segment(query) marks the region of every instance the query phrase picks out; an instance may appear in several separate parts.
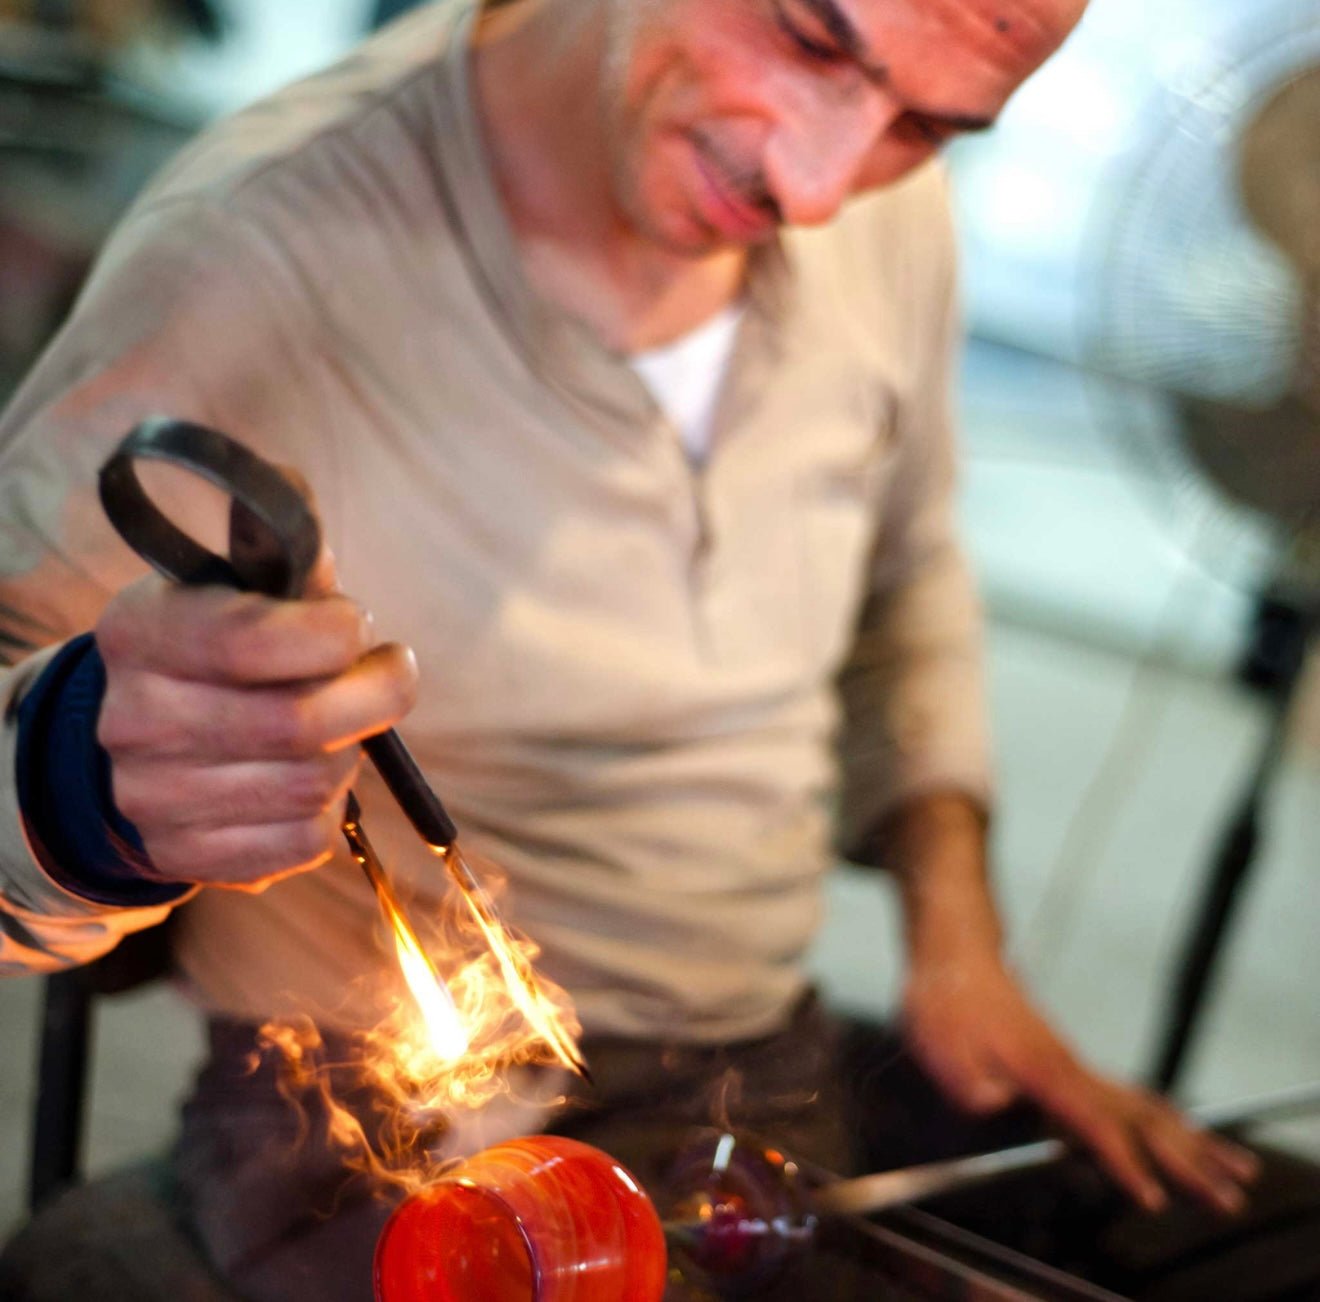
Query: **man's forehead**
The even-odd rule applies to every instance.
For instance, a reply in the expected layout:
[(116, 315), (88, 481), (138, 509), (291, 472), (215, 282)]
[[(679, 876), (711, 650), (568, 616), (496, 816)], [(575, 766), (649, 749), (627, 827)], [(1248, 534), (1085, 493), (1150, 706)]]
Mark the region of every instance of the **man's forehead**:
[(603, 0), (614, 11), (620, 33), (640, 27), (678, 37), (697, 33), (719, 14), (728, 15), (742, 10), (771, 17), (798, 14), (828, 31), (837, 47), (852, 55), (872, 73), (872, 80), (884, 81), (894, 58), (904, 62), (915, 55), (926, 67), (932, 50), (966, 49), (995, 66), (1014, 84), (1022, 82), (1060, 46), (1079, 19), (1089, 0)]
[(828, 30), (836, 43), (871, 71), (874, 80), (885, 81), (890, 64), (916, 59), (929, 72), (932, 58), (942, 51), (952, 69), (960, 51), (982, 65), (997, 68), (1010, 83), (1019, 83), (1043, 63), (1066, 39), (1085, 8), (1087, 0), (749, 0), (799, 9)]
[(898, 25), (908, 28), (949, 24), (994, 30), (1022, 46), (1025, 54), (1041, 46), (1053, 49), (1075, 25), (1089, 0), (703, 0), (695, 5), (689, 0), (613, 0), (615, 7), (639, 16), (661, 16), (667, 11), (688, 10), (689, 16), (699, 19), (708, 3), (730, 3), (750, 9), (768, 8), (779, 2), (841, 14), (863, 35), (875, 27)]
[(1087, 0), (821, 0), (828, 7), (837, 7), (863, 25), (886, 24), (949, 26), (969, 30), (983, 30), (1016, 40), (1025, 46), (1056, 42), (1074, 26), (1085, 8)]

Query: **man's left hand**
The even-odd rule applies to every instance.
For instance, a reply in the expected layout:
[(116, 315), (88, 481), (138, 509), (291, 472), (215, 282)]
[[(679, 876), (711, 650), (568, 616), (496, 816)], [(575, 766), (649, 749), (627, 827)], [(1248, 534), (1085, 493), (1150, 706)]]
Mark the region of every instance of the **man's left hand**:
[(1035, 1008), (1013, 973), (993, 954), (915, 965), (904, 993), (903, 1011), (908, 1037), (920, 1061), (957, 1103), (972, 1112), (989, 1113), (1023, 1097), (1034, 1102), (1092, 1150), (1105, 1169), (1147, 1210), (1160, 1211), (1168, 1202), (1163, 1180), (1171, 1181), (1221, 1213), (1234, 1214), (1244, 1206), (1243, 1186), (1254, 1178), (1259, 1163), (1249, 1151), (1197, 1128), (1168, 1103), (1153, 1093), (1100, 1076), (1079, 1060)]

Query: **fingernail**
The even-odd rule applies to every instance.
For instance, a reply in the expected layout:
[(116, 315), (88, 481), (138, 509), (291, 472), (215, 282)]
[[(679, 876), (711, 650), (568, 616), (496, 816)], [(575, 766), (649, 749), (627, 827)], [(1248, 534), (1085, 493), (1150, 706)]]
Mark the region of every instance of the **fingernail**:
[(1253, 1180), (1259, 1176), (1262, 1166), (1260, 1158), (1253, 1152), (1240, 1148), (1235, 1155), (1238, 1172), (1241, 1177), (1248, 1180)]
[(1141, 1193), (1141, 1202), (1144, 1209), (1148, 1212), (1153, 1214), (1162, 1212), (1167, 1208), (1168, 1200), (1166, 1195), (1162, 1188), (1152, 1184), (1144, 1187)]
[(974, 1087), (970, 1093), (970, 1102), (973, 1109), (980, 1112), (991, 1112), (999, 1110), (1006, 1106), (1010, 1099), (1008, 1092), (1000, 1087), (991, 1083), (983, 1083)]
[(1235, 1186), (1226, 1184), (1219, 1184), (1215, 1190), (1215, 1197), (1218, 1204), (1226, 1213), (1233, 1215), (1240, 1213), (1245, 1206), (1245, 1198), (1241, 1190)]

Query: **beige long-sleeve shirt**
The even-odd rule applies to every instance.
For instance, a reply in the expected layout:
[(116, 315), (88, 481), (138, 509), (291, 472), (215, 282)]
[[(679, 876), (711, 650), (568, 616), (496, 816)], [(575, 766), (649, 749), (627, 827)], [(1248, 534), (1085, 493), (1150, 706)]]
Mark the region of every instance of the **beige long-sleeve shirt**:
[[(933, 167), (853, 205), (827, 230), (790, 232), (756, 260), (707, 465), (695, 473), (671, 427), (626, 361), (530, 291), (488, 167), (466, 75), (470, 0), (445, 0), (369, 43), (345, 63), (212, 129), (151, 188), (112, 240), (71, 319), (0, 422), (0, 618), (10, 637), (39, 649), (89, 627), (111, 594), (142, 571), (95, 505), (95, 473), (115, 443), (140, 417), (163, 413), (212, 425), (301, 470), (312, 486), (346, 589), (371, 606), (380, 635), (412, 644), (422, 669), (421, 701), (401, 729), (474, 850), (508, 873), (507, 915), (543, 947), (542, 969), (569, 989), (589, 1030), (713, 1041), (772, 1029), (800, 990), (836, 820), (844, 849), (898, 801), (933, 787), (987, 794), (977, 609), (951, 523), (953, 456), (947, 397), (954, 328), (952, 247), (942, 181)], [(387, 970), (366, 885), (345, 860), (254, 896), (206, 889), (181, 909), (177, 962), (204, 1007), (254, 1018), (299, 1008), (345, 1024), (367, 1014), (354, 980)], [(22, 971), (88, 960), (161, 914), (93, 906), (55, 885), (26, 842), (13, 791), (13, 707), (41, 664), (40, 653), (5, 674), (0, 822), (0, 966)], [(444, 877), (368, 773), (359, 787), (374, 842), (424, 910), (444, 895)]]

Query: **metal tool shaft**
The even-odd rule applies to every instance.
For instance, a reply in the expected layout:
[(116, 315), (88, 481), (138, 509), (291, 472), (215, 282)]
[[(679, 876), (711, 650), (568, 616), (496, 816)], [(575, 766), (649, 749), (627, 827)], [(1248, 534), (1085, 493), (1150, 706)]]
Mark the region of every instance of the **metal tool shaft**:
[(457, 837), (457, 828), (439, 798), (426, 780), (411, 753), (396, 730), (391, 729), (363, 741), (363, 748), (398, 804), (423, 840), (436, 851), (452, 846)]
[[(457, 828), (397, 732), (393, 729), (364, 741), (363, 747), (397, 802), (427, 846), (441, 858), (502, 971), (514, 1003), (564, 1063), (590, 1084), (593, 1079), (580, 1051), (555, 1020), (545, 1015), (539, 984), (530, 963), (510, 941), (495, 905), (463, 856), (457, 842)], [(358, 803), (350, 792), (343, 830), (352, 850), (386, 911), (405, 917), (387, 877), (362, 828)]]
[[(814, 1205), (819, 1213), (862, 1215), (960, 1189), (1001, 1175), (1046, 1166), (1058, 1161), (1072, 1150), (1059, 1139), (1048, 1139), (1012, 1148), (837, 1181), (815, 1190)], [(1205, 1128), (1218, 1129), (1308, 1112), (1320, 1108), (1320, 1083), (1312, 1083), (1229, 1103), (1191, 1109), (1188, 1114)]]
[[(511, 994), (539, 1032), (546, 1036), (562, 1059), (590, 1084), (593, 1080), (586, 1063), (572, 1042), (555, 1025), (543, 1022), (538, 1013), (540, 994), (534, 971), (518, 950), (507, 942), (505, 929), (490, 898), (463, 857), (455, 840), (446, 845), (432, 846), (442, 859), (504, 973)], [(349, 792), (342, 830), (355, 859), (362, 868), (388, 921), (392, 924), (396, 918), (406, 921), (404, 910), (361, 822), (361, 811), (356, 797)], [(437, 982), (440, 978), (425, 951), (420, 950)]]
[(362, 868), (378, 899), (386, 908), (401, 917), (406, 917), (397, 895), (361, 823), (361, 811), (356, 797), (350, 792), (348, 797), (342, 830), (353, 856)]
[(500, 966), (511, 995), (528, 1020), (543, 1036), (563, 1062), (590, 1085), (594, 1085), (594, 1079), (585, 1060), (573, 1042), (554, 1021), (547, 1021), (542, 1010), (542, 996), (535, 972), (524, 954), (510, 942), (493, 902), (467, 863), (456, 841), (447, 846), (436, 849)]

